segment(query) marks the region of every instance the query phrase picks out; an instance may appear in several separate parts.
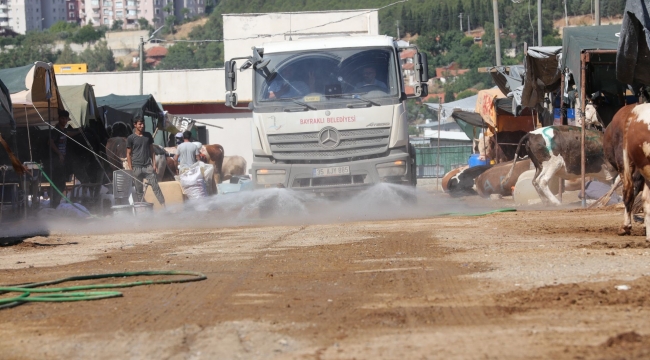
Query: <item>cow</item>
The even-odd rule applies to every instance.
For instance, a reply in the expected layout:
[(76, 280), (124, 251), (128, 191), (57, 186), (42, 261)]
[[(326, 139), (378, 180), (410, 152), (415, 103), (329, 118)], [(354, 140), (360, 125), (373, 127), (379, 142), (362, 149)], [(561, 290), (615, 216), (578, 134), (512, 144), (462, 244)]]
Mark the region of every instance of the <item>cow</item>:
[(241, 176), (246, 175), (246, 170), (247, 162), (243, 157), (239, 156), (224, 156), (223, 164), (221, 173), (222, 177), (222, 181), (226, 181), (235, 176)]
[[(519, 154), (522, 144), (525, 144), (525, 148), (536, 170), (532, 183), (544, 204), (561, 205), (560, 201), (554, 196), (548, 186), (548, 182), (555, 176), (569, 180), (573, 180), (581, 177), (581, 128), (563, 125), (543, 127), (528, 133), (520, 140), (516, 149), (515, 155)], [(603, 134), (595, 130), (586, 130), (585, 137), (585, 169), (586, 175), (609, 184), (617, 174), (616, 170), (607, 162), (603, 153)], [(507, 184), (514, 172), (517, 161), (516, 156), (510, 171), (501, 184)]]
[(218, 144), (214, 144), (210, 145), (203, 145), (200, 150), (200, 154), (206, 158), (206, 163), (214, 165), (214, 178), (215, 184), (219, 184), (221, 181), (222, 167), (224, 159), (224, 150), (222, 146)]
[(498, 164), (484, 172), (476, 178), (475, 183), (477, 193), (482, 197), (488, 197), (493, 194), (498, 194), (502, 196), (508, 196), (512, 195), (512, 189), (515, 185), (520, 175), (524, 172), (530, 169), (531, 161), (528, 159), (519, 162), (515, 167), (513, 174), (507, 183), (500, 182), (507, 176), (509, 170), (512, 165), (513, 161)]
[(450, 180), (457, 175), (460, 171), (465, 169), (469, 167), (468, 166), (465, 166), (454, 169), (453, 169), (443, 176), (441, 185), (444, 192), (448, 192), (449, 190), (449, 186), (448, 188), (449, 182)]
[(476, 194), (475, 189), (475, 179), (480, 175), (491, 167), (491, 165), (481, 165), (477, 166), (462, 169), (447, 182), (447, 192), (453, 197)]
[(631, 233), (632, 219), (632, 207), (634, 203), (635, 195), (635, 188), (634, 175), (637, 170), (642, 178), (644, 184), (642, 196), (646, 230), (646, 241), (650, 243), (650, 104), (645, 103), (635, 106), (629, 111), (624, 125), (623, 136), (623, 172), (621, 176), (623, 184), (623, 199), (625, 207), (623, 224), (619, 230), (619, 235), (627, 235)]

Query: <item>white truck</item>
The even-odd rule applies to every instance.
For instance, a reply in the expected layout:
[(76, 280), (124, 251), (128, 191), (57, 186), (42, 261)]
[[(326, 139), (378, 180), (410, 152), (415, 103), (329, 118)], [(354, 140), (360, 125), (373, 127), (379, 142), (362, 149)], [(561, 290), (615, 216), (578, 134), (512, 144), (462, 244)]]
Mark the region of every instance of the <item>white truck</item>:
[[(405, 99), (427, 95), (427, 67), (426, 54), (417, 52), (415, 47), (386, 36), (346, 36), (342, 37), (322, 37), (265, 43), (262, 47), (253, 47), (251, 56), (232, 59), (226, 62), (226, 106), (253, 110), (252, 140), (253, 160), (251, 174), (256, 187), (277, 187), (328, 194), (334, 194), (360, 189), (382, 182), (416, 186), (415, 152), (409, 141)], [(237, 107), (237, 71), (253, 70), (253, 100), (247, 107)], [(406, 61), (399, 56), (402, 50), (414, 55)], [(239, 70), (235, 60), (244, 60)]]

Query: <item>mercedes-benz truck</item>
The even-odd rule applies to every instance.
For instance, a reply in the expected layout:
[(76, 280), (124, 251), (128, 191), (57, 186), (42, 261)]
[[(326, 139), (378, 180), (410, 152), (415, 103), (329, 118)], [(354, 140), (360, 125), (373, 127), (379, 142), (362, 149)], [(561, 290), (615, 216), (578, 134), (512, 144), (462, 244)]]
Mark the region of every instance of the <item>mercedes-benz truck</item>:
[[(256, 187), (282, 187), (295, 190), (331, 194), (364, 188), (381, 182), (414, 186), (416, 181), (414, 148), (409, 144), (406, 104), (407, 98), (425, 96), (427, 92), (427, 66), (426, 55), (404, 42), (385, 36), (346, 36), (342, 37), (321, 37), (289, 41), (271, 42), (252, 48), (252, 56), (232, 59), (226, 62), (226, 105), (236, 108), (246, 108), (253, 111), (252, 148), (254, 157), (251, 170), (252, 178)], [(237, 71), (253, 70), (252, 100), (247, 107), (237, 107)], [(238, 69), (236, 61), (243, 64)]]

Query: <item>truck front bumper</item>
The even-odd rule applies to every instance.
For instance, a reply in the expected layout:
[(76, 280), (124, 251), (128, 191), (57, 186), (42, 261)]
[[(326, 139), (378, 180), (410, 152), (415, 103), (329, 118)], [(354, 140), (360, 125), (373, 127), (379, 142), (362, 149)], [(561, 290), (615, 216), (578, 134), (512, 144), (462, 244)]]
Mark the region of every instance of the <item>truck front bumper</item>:
[[(409, 154), (404, 152), (394, 152), (387, 156), (379, 158), (327, 164), (290, 164), (253, 162), (251, 171), (253, 180), (257, 188), (280, 187), (288, 188), (299, 191), (315, 192), (324, 194), (346, 192), (350, 190), (359, 190), (380, 183), (390, 183), (408, 185), (412, 176)], [(334, 169), (337, 175), (317, 176), (319, 170), (325, 168)], [(350, 171), (340, 175), (342, 169), (347, 167)]]

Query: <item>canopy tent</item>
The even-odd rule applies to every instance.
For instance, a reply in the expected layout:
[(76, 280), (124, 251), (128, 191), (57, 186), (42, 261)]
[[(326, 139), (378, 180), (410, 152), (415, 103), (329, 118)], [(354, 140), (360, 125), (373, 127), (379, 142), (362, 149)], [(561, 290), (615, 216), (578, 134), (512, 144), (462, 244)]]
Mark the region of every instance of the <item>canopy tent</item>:
[[(483, 128), (488, 126), (483, 121), (481, 115), (475, 112), (478, 95), (451, 102), (442, 104), (441, 107), (439, 117), (441, 120), (447, 120), (454, 119), (460, 127), (470, 139), (477, 139), (481, 131), (476, 131), (476, 128)], [(439, 113), (439, 105), (434, 103), (427, 103), (426, 105), (432, 109), (435, 113)]]
[[(119, 95), (112, 94), (102, 97), (97, 97), (97, 104), (100, 108), (100, 112), (104, 115), (105, 126), (109, 127), (113, 125), (117, 122), (121, 122), (132, 128), (134, 119), (139, 116), (145, 120), (145, 131), (153, 133), (155, 143), (165, 147), (166, 143), (166, 131), (157, 131), (162, 129), (164, 125), (164, 113), (162, 107), (155, 99), (152, 95)], [(150, 118), (152, 120), (147, 122), (146, 118)]]
[(65, 108), (70, 114), (71, 119), (70, 126), (74, 128), (85, 127), (90, 120), (101, 120), (98, 114), (99, 114), (93, 89), (91, 85), (87, 84), (81, 84), (83, 85), (65, 86), (58, 87), (61, 95), (62, 101)]
[[(561, 62), (561, 69), (567, 69), (573, 77), (575, 83), (578, 87), (581, 82), (582, 63), (581, 58), (582, 53), (587, 50), (596, 50), (601, 52), (594, 55), (591, 60), (594, 64), (592, 64), (590, 71), (592, 75), (588, 77), (586, 84), (586, 92), (590, 93), (594, 90), (599, 90), (606, 91), (610, 93), (617, 93), (620, 89), (619, 83), (616, 80), (616, 73), (613, 66), (608, 64), (614, 64), (615, 62), (619, 39), (616, 35), (620, 32), (621, 28), (619, 25), (608, 25), (606, 26), (594, 26), (574, 27), (564, 28), (563, 33), (563, 44)], [(593, 66), (599, 63), (608, 63), (603, 66)], [(613, 50), (608, 52), (601, 50)]]
[(2, 81), (0, 78), (0, 127), (8, 127), (12, 133), (16, 128), (16, 124), (13, 115), (13, 109), (9, 90)]
[(524, 107), (534, 108), (542, 103), (546, 93), (556, 90), (560, 87), (561, 74), (560, 59), (562, 58), (563, 48), (559, 46), (550, 46), (546, 47), (528, 47), (525, 58), (525, 77), (523, 87), (521, 91), (521, 101), (518, 103)]
[(148, 116), (152, 118), (162, 120), (164, 115), (161, 105), (160, 107), (152, 95), (119, 95), (111, 94), (103, 97), (97, 97), (97, 106), (108, 106), (119, 111), (131, 114), (132, 118)]
[(639, 83), (645, 85), (650, 85), (650, 69), (647, 65), (650, 60), (650, 19), (647, 0), (627, 0), (624, 12), (623, 21), (620, 30), (620, 38), (618, 43), (616, 61), (616, 69), (617, 79), (624, 84), (632, 84)]
[(11, 101), (13, 105), (14, 118), (17, 126), (22, 127), (30, 125), (37, 125), (43, 120), (53, 123), (58, 119), (58, 110), (64, 110), (59, 92), (54, 72), (50, 63), (37, 62), (22, 67), (5, 69), (0, 70), (0, 78), (5, 84), (11, 96)]

